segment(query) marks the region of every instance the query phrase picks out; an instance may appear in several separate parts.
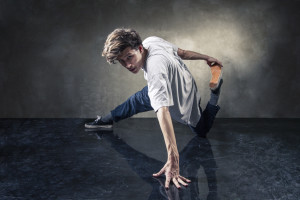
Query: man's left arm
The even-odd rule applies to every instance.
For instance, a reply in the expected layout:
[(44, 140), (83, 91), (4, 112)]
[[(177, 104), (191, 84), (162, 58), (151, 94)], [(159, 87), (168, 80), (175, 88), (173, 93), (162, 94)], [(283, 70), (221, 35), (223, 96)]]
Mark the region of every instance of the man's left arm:
[(179, 175), (179, 154), (178, 152), (174, 130), (171, 118), (168, 107), (165, 106), (158, 109), (157, 114), (158, 119), (163, 135), (166, 146), (168, 157), (167, 162), (164, 166), (158, 173), (152, 175), (158, 177), (164, 173), (166, 176), (165, 188), (169, 188), (171, 179), (178, 189), (179, 188), (180, 188), (179, 182), (180, 183), (185, 186), (187, 186), (187, 182), (191, 182), (191, 181)]
[(218, 60), (210, 56), (204, 54), (200, 54), (200, 53), (188, 50), (185, 50), (178, 48), (177, 53), (180, 58), (184, 60), (205, 60), (210, 67), (216, 63), (222, 66), (223, 66), (221, 62)]

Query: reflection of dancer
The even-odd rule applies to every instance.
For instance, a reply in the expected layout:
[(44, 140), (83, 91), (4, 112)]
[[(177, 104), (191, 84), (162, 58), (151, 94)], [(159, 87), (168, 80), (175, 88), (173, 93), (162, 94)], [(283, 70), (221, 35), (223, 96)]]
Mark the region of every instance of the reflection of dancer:
[[(193, 177), (194, 180), (191, 185), (190, 189), (191, 193), (189, 199), (193, 196), (197, 197), (199, 196), (198, 185), (198, 179), (197, 175), (198, 169), (202, 166), (206, 175), (209, 191), (207, 198), (209, 200), (217, 200), (217, 186), (216, 171), (217, 167), (211, 147), (210, 143), (208, 139), (195, 136), (186, 146), (180, 153), (181, 161), (180, 166), (183, 176)], [(185, 199), (186, 193), (182, 193), (182, 195), (180, 195), (181, 199)]]
[[(152, 176), (158, 177), (164, 173), (166, 176), (165, 187), (169, 188), (170, 180), (180, 189), (179, 183), (186, 186), (189, 180), (179, 175), (179, 156), (171, 117), (177, 121), (190, 126), (193, 132), (197, 133), (200, 137), (205, 137), (210, 128), (219, 109), (217, 103), (222, 83), (221, 74), (221, 62), (216, 59), (206, 55), (186, 50), (181, 49), (170, 43), (158, 37), (150, 37), (142, 42), (140, 37), (137, 32), (131, 29), (115, 29), (107, 38), (102, 55), (105, 56), (109, 63), (114, 63), (117, 61), (131, 72), (135, 74), (142, 68), (144, 72), (144, 76), (147, 81), (147, 86), (132, 96), (122, 104), (117, 107), (104, 117), (98, 117), (95, 121), (84, 125), (88, 128), (112, 128), (113, 121), (117, 122), (138, 113), (153, 110), (156, 112), (164, 138), (167, 150), (168, 160), (161, 170)], [(200, 106), (200, 96), (197, 91), (196, 83), (187, 67), (183, 62), (182, 59), (195, 60), (205, 60), (211, 68), (212, 78), (210, 83), (211, 93), (211, 98), (206, 108), (202, 113)]]
[(152, 191), (148, 199), (164, 199), (167, 197), (172, 200), (175, 199), (199, 199), (198, 180), (197, 173), (201, 165), (202, 166), (206, 175), (209, 191), (207, 199), (217, 199), (216, 163), (213, 154), (209, 140), (205, 138), (201, 138), (197, 136), (191, 139), (184, 149), (179, 153), (181, 160), (180, 165), (181, 171), (185, 177), (188, 177), (194, 181), (190, 183), (190, 187), (186, 188), (179, 192), (177, 188), (172, 184), (167, 191), (163, 186), (163, 181), (160, 177), (156, 178), (149, 176), (153, 169), (159, 169), (163, 164), (163, 163), (142, 153), (135, 150), (121, 139), (111, 134), (103, 134), (100, 132), (96, 132), (101, 137), (110, 141), (112, 147), (124, 157), (133, 171), (137, 174), (146, 182), (152, 185)]

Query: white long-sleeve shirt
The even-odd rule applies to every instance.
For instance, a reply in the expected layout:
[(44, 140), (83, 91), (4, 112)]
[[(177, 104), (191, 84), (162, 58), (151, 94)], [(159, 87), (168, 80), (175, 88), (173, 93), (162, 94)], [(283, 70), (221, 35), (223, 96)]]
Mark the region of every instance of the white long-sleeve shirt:
[(148, 87), (148, 94), (153, 108), (156, 113), (159, 108), (164, 106), (168, 106), (172, 118), (181, 123), (191, 125), (195, 127), (201, 117), (200, 108), (200, 98), (195, 81), (188, 69), (181, 59), (177, 54), (178, 47), (158, 37), (153, 36), (145, 39), (143, 43), (144, 48), (148, 50), (148, 53), (145, 66), (143, 67), (144, 73), (144, 77), (147, 81)]

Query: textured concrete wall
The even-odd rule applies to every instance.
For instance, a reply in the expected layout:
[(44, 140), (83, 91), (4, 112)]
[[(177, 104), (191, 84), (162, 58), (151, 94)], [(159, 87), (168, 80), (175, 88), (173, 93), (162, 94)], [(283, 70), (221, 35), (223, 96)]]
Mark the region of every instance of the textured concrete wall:
[[(90, 1), (62, 0), (51, 1), (27, 0), (0, 0), (0, 87), (1, 91), (0, 106), (0, 117), (92, 117), (109, 111), (131, 95), (146, 85), (142, 72), (137, 75), (132, 74), (118, 65), (109, 66), (101, 55), (102, 48), (106, 37), (115, 27), (132, 27), (140, 33), (142, 38), (153, 35), (161, 37), (184, 49), (194, 50), (217, 58), (224, 63), (224, 84), (220, 101), (222, 109), (218, 117), (300, 117), (299, 77), (300, 27), (296, 24), (300, 21), (299, 12), (299, 1), (295, 0), (287, 1), (273, 0), (255, 1), (247, 0), (243, 1), (233, 0), (225, 1), (217, 0), (161, 1), (138, 0)], [(193, 74), (202, 97), (203, 107), (209, 98), (208, 84), (210, 75), (209, 67), (202, 61), (186, 61), (187, 65)], [(150, 112), (139, 116), (154, 117), (154, 113)]]

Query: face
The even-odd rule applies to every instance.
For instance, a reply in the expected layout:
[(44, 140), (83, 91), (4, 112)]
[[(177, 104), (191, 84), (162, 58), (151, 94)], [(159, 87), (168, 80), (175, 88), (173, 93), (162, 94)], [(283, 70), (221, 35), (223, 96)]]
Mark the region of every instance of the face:
[(117, 60), (121, 63), (120, 64), (131, 72), (135, 74), (139, 72), (139, 70), (143, 67), (144, 61), (144, 54), (145, 50), (144, 50), (142, 45), (141, 45), (137, 48), (139, 49), (133, 49), (130, 47), (128, 47), (122, 51), (122, 53), (118, 56)]

